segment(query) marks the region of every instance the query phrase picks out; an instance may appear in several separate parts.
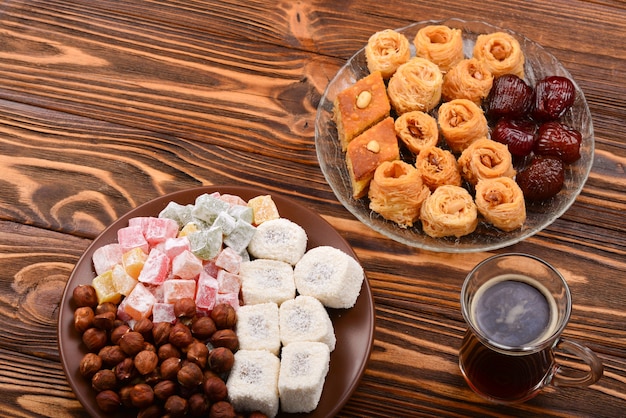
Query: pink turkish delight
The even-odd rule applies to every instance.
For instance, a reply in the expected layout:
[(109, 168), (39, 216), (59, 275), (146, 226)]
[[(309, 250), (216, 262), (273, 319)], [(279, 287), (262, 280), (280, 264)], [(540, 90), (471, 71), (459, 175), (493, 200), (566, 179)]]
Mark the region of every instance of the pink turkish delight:
[(214, 307), (216, 303), (216, 297), (218, 293), (218, 284), (217, 279), (207, 274), (203, 271), (200, 275), (198, 280), (195, 300), (197, 309), (207, 311), (211, 311)]
[(219, 199), (228, 203), (232, 206), (238, 205), (242, 206), (246, 206), (247, 204), (248, 203), (239, 196), (230, 194), (222, 194), (219, 198)]
[(153, 315), (153, 323), (165, 322), (173, 324), (176, 320), (176, 316), (174, 310), (174, 304), (170, 303), (155, 303), (153, 307), (152, 315)]
[(210, 260), (208, 260), (203, 262), (203, 266), (204, 272), (208, 274), (210, 276), (215, 278), (217, 275), (220, 269), (216, 264), (214, 259)]
[(178, 233), (179, 227), (178, 223), (174, 220), (166, 218), (161, 218), (151, 217), (145, 227), (144, 234), (147, 241), (152, 246), (165, 241), (169, 238), (175, 238)]
[(223, 294), (230, 293), (238, 294), (240, 290), (241, 286), (240, 276), (229, 272), (225, 270), (220, 270), (217, 277), (218, 287), (218, 291)]
[(147, 254), (149, 251), (149, 245), (144, 236), (143, 233), (142, 227), (137, 225), (133, 226), (129, 226), (119, 229), (117, 233), (118, 241), (123, 254), (135, 248), (141, 248), (141, 250)]
[(144, 284), (157, 285), (162, 284), (168, 276), (170, 268), (170, 261), (166, 254), (156, 248), (151, 250), (137, 279)]
[(182, 279), (171, 279), (165, 281), (162, 286), (163, 292), (163, 299), (165, 303), (173, 303), (180, 299), (187, 298), (194, 299), (196, 294), (196, 281), (192, 279), (188, 280)]
[(167, 254), (170, 259), (172, 259), (181, 253), (186, 250), (190, 250), (191, 248), (189, 240), (185, 235), (180, 237), (170, 238), (167, 239), (156, 247)]
[(140, 283), (138, 283), (130, 294), (123, 300), (124, 310), (129, 316), (135, 320), (139, 320), (143, 318), (147, 318), (151, 315), (153, 306), (155, 302), (155, 297), (145, 286)]
[(218, 293), (216, 299), (216, 304), (218, 304), (225, 303), (230, 305), (236, 310), (238, 310), (240, 306), (239, 297), (239, 295), (234, 293)]
[(193, 279), (197, 277), (203, 269), (202, 261), (195, 256), (190, 250), (185, 250), (172, 260), (172, 275), (184, 279)]
[(121, 263), (123, 252), (119, 243), (113, 243), (102, 246), (96, 249), (93, 254), (92, 259), (97, 276), (100, 275), (106, 271), (112, 269), (117, 264)]
[(215, 263), (216, 266), (227, 271), (231, 273), (237, 274), (239, 272), (239, 268), (242, 261), (242, 256), (231, 248), (229, 247), (225, 247), (216, 258)]

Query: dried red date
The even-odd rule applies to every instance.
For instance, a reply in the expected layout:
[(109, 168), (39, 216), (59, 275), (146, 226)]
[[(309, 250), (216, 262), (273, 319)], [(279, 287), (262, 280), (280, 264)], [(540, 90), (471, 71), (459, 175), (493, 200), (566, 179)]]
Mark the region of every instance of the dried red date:
[(533, 148), (535, 137), (536, 126), (534, 122), (527, 120), (513, 120), (504, 118), (498, 121), (494, 127), (491, 134), (491, 138), (496, 141), (506, 144), (511, 154), (515, 156), (525, 156), (529, 155)]
[(530, 109), (533, 98), (533, 89), (524, 80), (517, 76), (512, 74), (505, 74), (495, 79), (492, 87), (486, 101), (486, 112), (487, 116), (494, 120), (502, 117), (513, 118), (519, 118), (525, 115)]
[(564, 164), (560, 159), (549, 156), (535, 156), (527, 167), (517, 173), (516, 180), (526, 199), (533, 201), (545, 200), (554, 196), (561, 190), (564, 182)]
[(548, 76), (536, 83), (535, 89), (535, 93), (533, 105), (531, 110), (533, 118), (539, 121), (557, 120), (564, 112), (572, 106), (575, 100), (576, 93), (574, 83), (566, 77), (558, 76)]
[(534, 154), (554, 156), (560, 158), (563, 162), (568, 164), (577, 161), (580, 157), (580, 145), (582, 141), (582, 136), (580, 132), (557, 121), (543, 123), (539, 128), (537, 138), (534, 145)]

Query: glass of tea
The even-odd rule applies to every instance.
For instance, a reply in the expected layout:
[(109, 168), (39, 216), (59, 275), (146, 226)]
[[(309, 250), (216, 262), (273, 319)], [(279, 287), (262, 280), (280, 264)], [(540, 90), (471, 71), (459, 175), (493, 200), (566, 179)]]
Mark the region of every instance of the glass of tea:
[[(598, 357), (588, 348), (574, 341), (560, 337), (568, 322), (571, 310), (571, 294), (566, 282), (560, 273), (546, 262), (531, 255), (510, 253), (493, 256), (478, 264), (466, 277), (461, 293), (461, 309), (468, 328), (462, 343), (459, 356), (460, 369), (469, 385), (476, 393), (493, 402), (506, 403), (522, 402), (534, 397), (545, 385), (583, 387), (594, 383), (603, 375), (603, 366)], [(577, 357), (589, 367), (582, 370), (566, 367), (556, 362), (555, 355), (559, 352), (564, 352)]]

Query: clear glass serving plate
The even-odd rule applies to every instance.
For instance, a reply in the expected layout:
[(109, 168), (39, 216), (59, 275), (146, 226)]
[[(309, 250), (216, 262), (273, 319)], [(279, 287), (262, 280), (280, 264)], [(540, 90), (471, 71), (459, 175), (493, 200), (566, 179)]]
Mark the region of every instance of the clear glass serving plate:
[(466, 57), (471, 57), (477, 35), (501, 31), (510, 33), (518, 39), (525, 56), (525, 79), (531, 85), (545, 76), (558, 75), (570, 78), (574, 83), (577, 92), (575, 104), (560, 120), (581, 132), (583, 138), (580, 151), (582, 158), (566, 167), (564, 187), (553, 199), (538, 203), (527, 203), (527, 219), (522, 228), (511, 232), (505, 232), (481, 221), (474, 233), (461, 237), (432, 238), (423, 232), (418, 222), (411, 228), (403, 229), (369, 209), (369, 200), (365, 198), (356, 200), (352, 198), (351, 182), (345, 161), (345, 155), (338, 140), (336, 127), (332, 119), (333, 102), (337, 94), (369, 73), (363, 47), (350, 58), (329, 83), (318, 106), (315, 124), (315, 140), (317, 155), (323, 174), (340, 202), (359, 220), (374, 230), (392, 239), (410, 246), (437, 252), (462, 253), (494, 250), (514, 244), (539, 232), (560, 217), (573, 203), (581, 191), (587, 179), (593, 162), (594, 142), (592, 118), (584, 94), (571, 75), (555, 57), (541, 46), (522, 35), (484, 22), (451, 19), (442, 21), (422, 21), (396, 30), (404, 34), (411, 43), (419, 29), (428, 25), (445, 25), (462, 30), (464, 41), (464, 52)]

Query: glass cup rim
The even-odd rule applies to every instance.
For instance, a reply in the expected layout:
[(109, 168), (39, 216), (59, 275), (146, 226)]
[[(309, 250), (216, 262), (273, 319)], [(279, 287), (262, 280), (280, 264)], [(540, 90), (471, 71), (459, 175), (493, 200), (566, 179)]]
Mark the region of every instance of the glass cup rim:
[[(530, 254), (514, 252), (493, 255), (487, 258), (478, 263), (466, 276), (464, 280), (460, 295), (460, 299), (462, 314), (466, 323), (469, 327), (472, 333), (484, 344), (500, 352), (511, 355), (522, 355), (531, 354), (537, 352), (554, 345), (570, 320), (572, 302), (570, 289), (563, 275), (554, 267), (544, 260), (534, 255)], [(520, 257), (530, 259), (543, 265), (555, 274), (560, 280), (562, 284), (566, 301), (565, 308), (558, 327), (549, 335), (542, 339), (523, 346), (511, 346), (494, 341), (482, 332), (473, 322), (469, 310), (471, 305), (466, 300), (470, 279), (481, 267), (498, 259), (506, 258), (507, 257)]]

